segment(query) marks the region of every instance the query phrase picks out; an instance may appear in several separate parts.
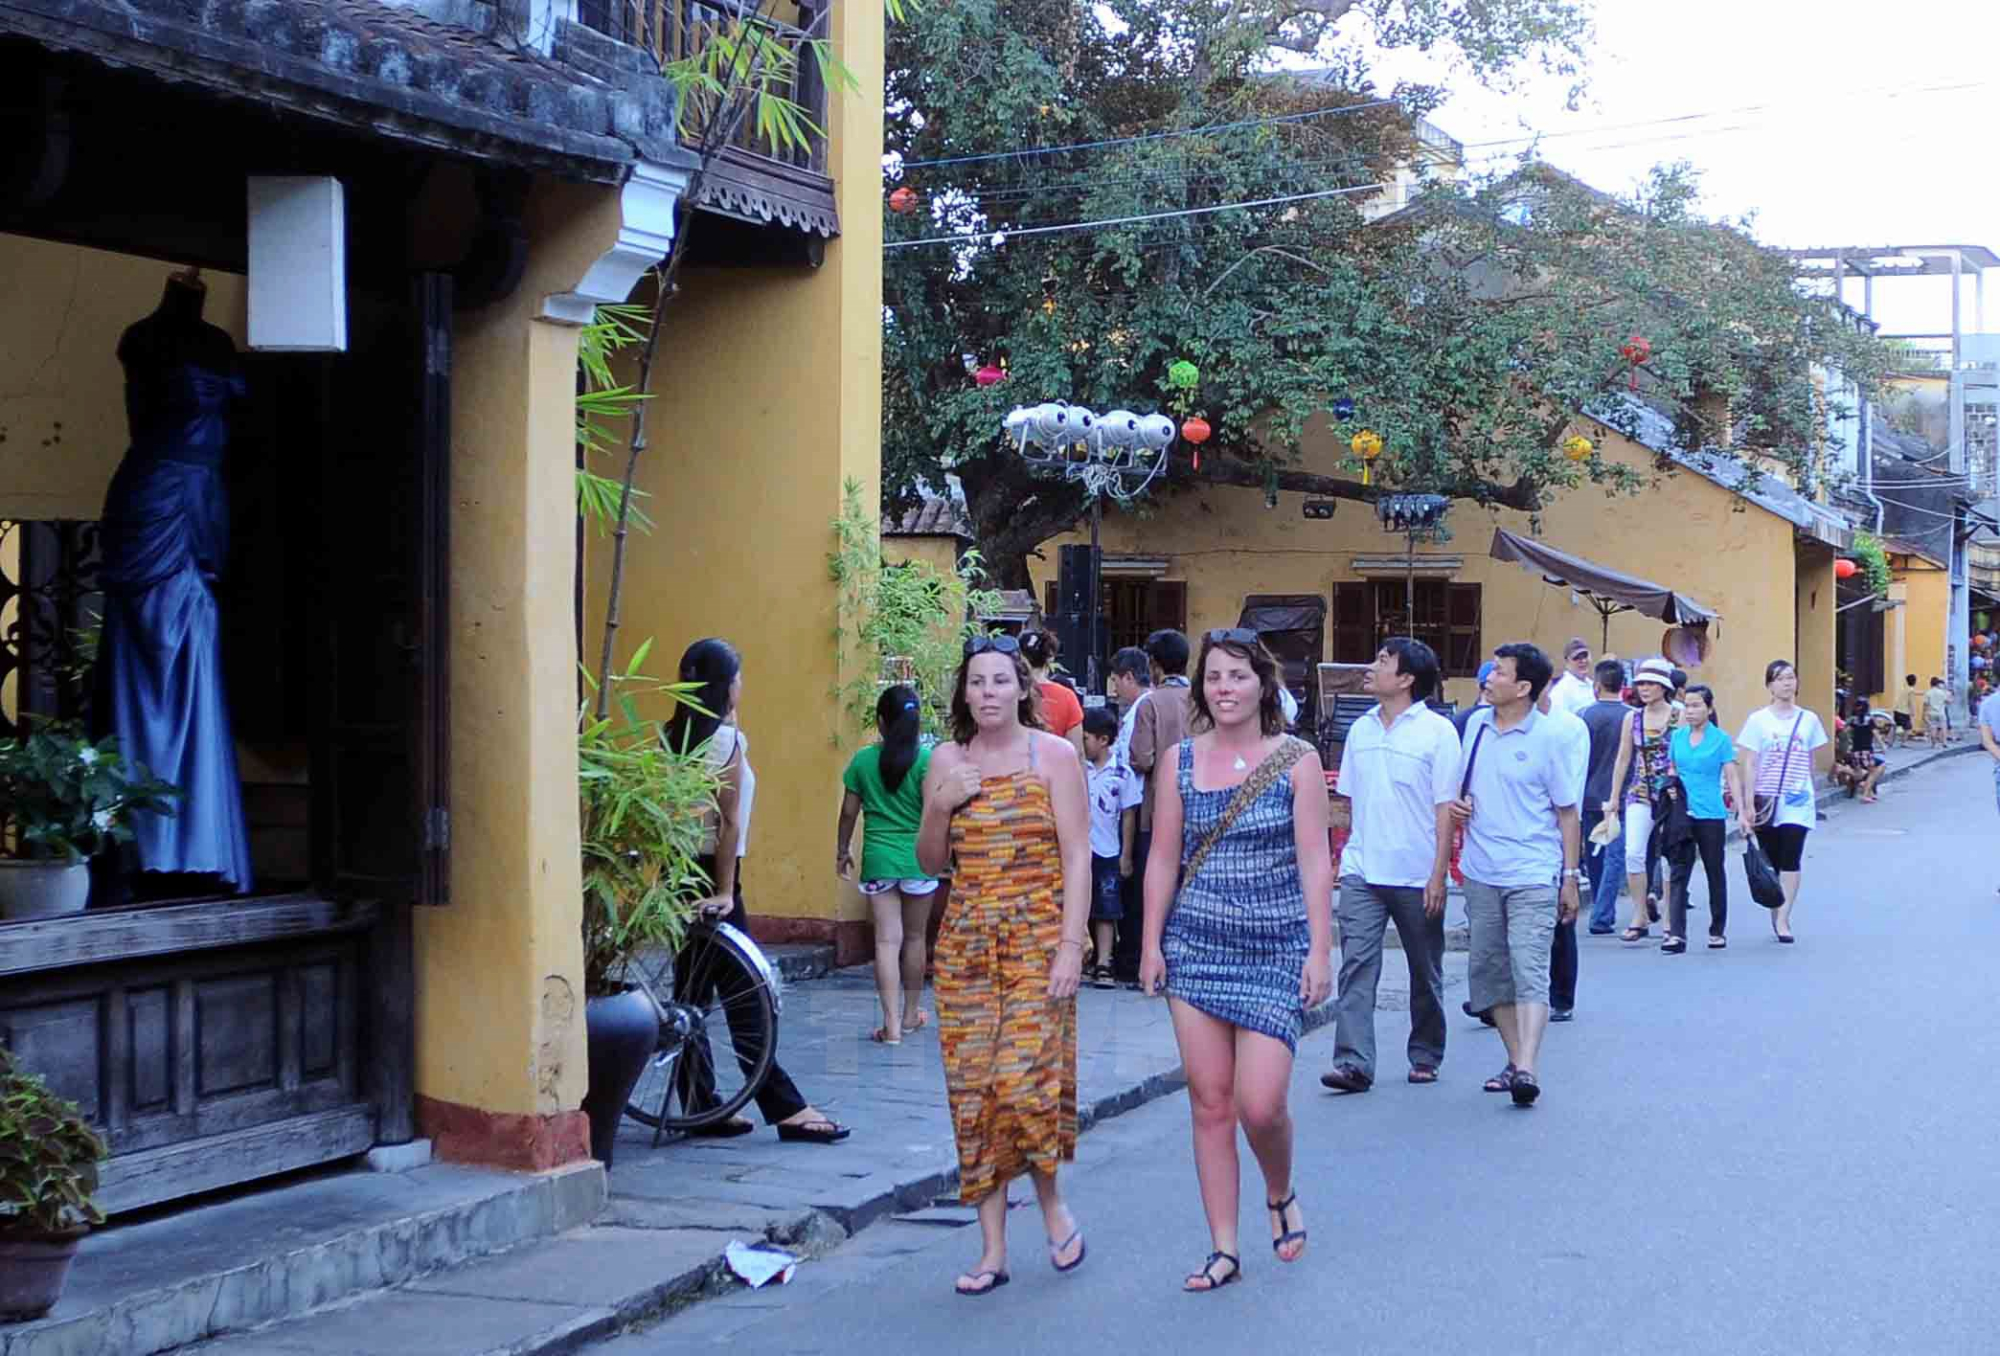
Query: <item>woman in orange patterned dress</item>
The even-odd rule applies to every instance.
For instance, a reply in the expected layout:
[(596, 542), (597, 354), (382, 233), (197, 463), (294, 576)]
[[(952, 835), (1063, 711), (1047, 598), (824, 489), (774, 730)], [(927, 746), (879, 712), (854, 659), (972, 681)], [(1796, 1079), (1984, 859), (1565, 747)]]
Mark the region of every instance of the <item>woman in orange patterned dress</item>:
[(1008, 1283), (1005, 1230), (1008, 1182), (1025, 1171), (1033, 1180), (1050, 1242), (1050, 1262), (1059, 1273), (1073, 1271), (1085, 1258), (1085, 1241), (1058, 1188), (1057, 1164), (1074, 1158), (1076, 1132), (1075, 997), (1079, 984), (1091, 884), (1088, 809), (1082, 766), (1071, 743), (1042, 729), (1030, 670), (1011, 636), (969, 640), (952, 699), (953, 740), (934, 751), (926, 783), (917, 857), (925, 872), (955, 877), (935, 956), (935, 1005), (960, 1166), (960, 1200), (977, 1206), (983, 1245), (978, 1263), (955, 1282), (959, 1295), (983, 1296)]

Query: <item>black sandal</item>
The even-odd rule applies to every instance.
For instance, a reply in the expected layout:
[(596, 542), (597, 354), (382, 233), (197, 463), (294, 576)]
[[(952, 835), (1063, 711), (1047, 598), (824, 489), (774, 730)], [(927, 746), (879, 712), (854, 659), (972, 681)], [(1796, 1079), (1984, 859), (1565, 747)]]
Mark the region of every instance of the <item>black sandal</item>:
[(1643, 940), (1649, 935), (1649, 928), (1635, 925), (1626, 928), (1620, 936), (1620, 941), (1628, 943)]
[(1524, 1109), (1532, 1106), (1539, 1095), (1540, 1089), (1535, 1077), (1532, 1073), (1516, 1070), (1509, 1090), (1515, 1107)]
[(983, 1297), (1008, 1284), (1011, 1278), (1006, 1270), (987, 1270), (968, 1274), (975, 1286), (969, 1287), (954, 1284), (955, 1293), (963, 1297)]
[(1668, 954), (1683, 954), (1687, 948), (1686, 939), (1669, 936), (1662, 944), (1660, 948), (1661, 952)]
[(1499, 1073), (1486, 1080), (1483, 1086), (1484, 1091), (1497, 1093), (1510, 1091), (1518, 1071), (1510, 1063)]
[[(1184, 1284), (1184, 1291), (1188, 1293), (1208, 1293), (1219, 1289), (1240, 1279), (1242, 1272), (1240, 1261), (1236, 1255), (1218, 1250), (1209, 1255), (1202, 1268), (1195, 1273), (1190, 1273)], [(1213, 1275), (1213, 1268), (1219, 1262), (1228, 1262), (1232, 1269), (1225, 1277), (1219, 1280)], [(1206, 1281), (1202, 1285), (1191, 1284), (1197, 1280)]]
[[(1272, 1243), (1273, 1250), (1280, 1260), (1287, 1263), (1296, 1261), (1303, 1256), (1303, 1251), (1290, 1258), (1284, 1256), (1283, 1249), (1293, 1242), (1305, 1243), (1309, 1232), (1303, 1228), (1295, 1231), (1283, 1231)], [(1296, 1204), (1297, 1193), (1295, 1188), (1282, 1203), (1267, 1202), (1267, 1209), (1278, 1216), (1281, 1229), (1288, 1221), (1286, 1217), (1288, 1210)]]

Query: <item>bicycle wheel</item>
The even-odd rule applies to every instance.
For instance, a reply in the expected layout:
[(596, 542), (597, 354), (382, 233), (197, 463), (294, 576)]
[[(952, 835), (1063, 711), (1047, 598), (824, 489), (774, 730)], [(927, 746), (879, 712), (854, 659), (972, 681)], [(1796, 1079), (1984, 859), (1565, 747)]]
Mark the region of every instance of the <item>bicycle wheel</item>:
[(679, 954), (663, 951), (642, 958), (636, 968), (662, 1014), (659, 1044), (628, 1101), (627, 1115), (657, 1131), (690, 1130), (717, 1123), (737, 1113), (761, 1088), (775, 1060), (782, 1001), (781, 981), (770, 961), (748, 936), (727, 923), (699, 922), (692, 925)]

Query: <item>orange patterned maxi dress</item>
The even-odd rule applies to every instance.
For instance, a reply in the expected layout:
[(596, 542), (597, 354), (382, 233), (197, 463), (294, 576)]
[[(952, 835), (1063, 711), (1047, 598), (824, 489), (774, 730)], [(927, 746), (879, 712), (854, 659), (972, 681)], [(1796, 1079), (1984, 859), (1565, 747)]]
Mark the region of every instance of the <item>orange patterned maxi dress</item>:
[(1062, 867), (1049, 788), (1030, 771), (983, 780), (980, 792), (953, 816), (951, 836), (956, 875), (935, 955), (935, 1001), (947, 1088), (959, 1157), (961, 1202), (974, 1204), (1028, 1169), (1053, 1174), (1059, 1161), (1074, 1160), (1077, 1118), (1075, 1000), (1050, 1000), (1047, 977), (1061, 937)]

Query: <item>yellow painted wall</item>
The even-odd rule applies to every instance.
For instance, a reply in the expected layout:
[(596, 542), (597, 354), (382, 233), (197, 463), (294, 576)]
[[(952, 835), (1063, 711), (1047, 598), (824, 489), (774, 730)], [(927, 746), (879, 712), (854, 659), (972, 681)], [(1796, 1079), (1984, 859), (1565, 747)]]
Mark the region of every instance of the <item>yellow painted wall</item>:
[[(1721, 615), (1710, 659), (1696, 678), (1715, 687), (1726, 721), (1733, 727), (1765, 700), (1761, 674), (1768, 660), (1793, 652), (1792, 525), (1738, 499), (1701, 476), (1681, 472), (1636, 496), (1610, 497), (1588, 484), (1555, 498), (1543, 515), (1542, 537), (1553, 545), (1627, 573), (1678, 586)], [(1149, 519), (1114, 511), (1103, 522), (1106, 551), (1169, 555), (1169, 578), (1187, 581), (1190, 633), (1236, 622), (1246, 594), (1309, 593), (1328, 598), (1335, 582), (1354, 580), (1353, 556), (1402, 553), (1406, 539), (1383, 530), (1369, 505), (1342, 501), (1332, 521), (1304, 520), (1298, 494), (1283, 494), (1274, 511), (1255, 490), (1214, 486), (1169, 498)], [(1482, 585), (1482, 644), (1486, 652), (1507, 641), (1532, 640), (1555, 658), (1572, 635), (1599, 649), (1603, 626), (1595, 609), (1518, 566), (1489, 556), (1494, 527), (1527, 533), (1527, 514), (1481, 508), (1461, 500), (1447, 518), (1454, 540), (1440, 546), (1419, 546), (1418, 556), (1463, 556), (1455, 581)], [(1610, 652), (1629, 660), (1659, 653), (1664, 625), (1628, 612), (1610, 620)], [(1650, 472), (1654, 454), (1608, 432), (1599, 437), (1600, 453)], [(1331, 442), (1323, 439), (1304, 448), (1304, 468), (1332, 473), (1340, 467)], [(1474, 683), (1467, 677), (1449, 682), (1446, 696), (1462, 705), (1475, 699)], [(1054, 575), (1056, 552), (1045, 548), (1046, 560), (1029, 562), (1039, 588)]]
[[(1829, 735), (1833, 734), (1834, 695), (1836, 688), (1836, 625), (1837, 585), (1834, 570), (1835, 555), (1832, 549), (1815, 542), (1800, 542), (1796, 549), (1795, 609), (1797, 646), (1794, 662), (1799, 678), (1798, 703), (1819, 715)], [(1835, 745), (1830, 741), (1815, 756), (1816, 767), (1822, 774), (1831, 768)]]
[[(97, 519), (106, 490), (129, 442), (123, 399), (124, 375), (115, 354), (123, 330), (158, 307), (171, 266), (156, 261), (11, 235), (0, 237), (0, 455), (0, 518)], [(204, 272), (208, 292), (203, 318), (228, 332), (242, 347), (246, 329), (244, 280), (240, 275)]]
[(458, 316), (454, 349), (451, 549), (452, 903), (417, 914), (418, 1094), (491, 1112), (546, 1115), (577, 1109), (586, 1088), (580, 924), (581, 896), (575, 754), (574, 535), (574, 389), (577, 331), (533, 318), (545, 295), (569, 291), (617, 237), (620, 215), (616, 189), (540, 181), (528, 204), (529, 266), (519, 288), (500, 304)]
[[(829, 173), (835, 177), (843, 234), (827, 244), (823, 266), (689, 271), (665, 317), (650, 420), (652, 445), (639, 474), (659, 529), (629, 545), (620, 654), (654, 637), (654, 672), (670, 678), (686, 645), (710, 634), (728, 638), (744, 655), (743, 723), (759, 782), (744, 886), (750, 910), (761, 916), (834, 920), (866, 917), (859, 893), (835, 880), (829, 864), (843, 767), (859, 736), (843, 728), (833, 691), (841, 675), (835, 651), (836, 599), (826, 566), (846, 479), (858, 481), (861, 509), (873, 517), (880, 502), (881, 340), (881, 180), (884, 11), (875, 0), (832, 9), (832, 44), (859, 84), (830, 99)], [(601, 631), (608, 547), (592, 552), (585, 643), (593, 652)], [(692, 230), (727, 232), (732, 223), (696, 214)]]
[(1894, 669), (1888, 680), (1900, 692), (1903, 675), (1916, 673), (1919, 687), (1927, 690), (1931, 676), (1949, 677), (1944, 666), (1948, 630), (1950, 589), (1947, 571), (1919, 558), (1897, 557), (1897, 578), (1906, 600), (1901, 610), (1904, 642), (1902, 667)]

